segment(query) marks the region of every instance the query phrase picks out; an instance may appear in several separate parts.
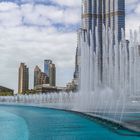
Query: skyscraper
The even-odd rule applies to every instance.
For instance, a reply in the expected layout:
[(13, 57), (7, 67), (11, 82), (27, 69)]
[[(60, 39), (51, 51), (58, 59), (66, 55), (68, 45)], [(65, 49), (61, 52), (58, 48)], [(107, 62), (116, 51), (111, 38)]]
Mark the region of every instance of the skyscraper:
[(48, 77), (49, 75), (49, 65), (52, 64), (52, 60), (44, 60), (44, 71), (47, 75)]
[(49, 60), (44, 60), (44, 71), (47, 75), (49, 79), (49, 82), (50, 86), (55, 86), (56, 84), (56, 69), (55, 64), (52, 63), (52, 60), (51, 60), (47, 59)]
[(40, 78), (41, 70), (37, 65), (34, 70), (34, 87), (35, 87), (40, 84)]
[(82, 23), (81, 27), (82, 29), (91, 30), (94, 32), (95, 32), (95, 28), (96, 26), (99, 34), (99, 42), (101, 41), (102, 37), (102, 25), (105, 25), (106, 28), (110, 28), (114, 33), (117, 37), (119, 42), (121, 38), (121, 28), (125, 29), (125, 0), (82, 0)]
[(24, 94), (29, 88), (29, 70), (25, 64), (23, 63), (21, 63), (19, 68), (19, 72), (18, 87), (18, 93), (20, 94)]
[(79, 68), (80, 60), (80, 56), (78, 47), (77, 46), (76, 51), (75, 62), (75, 66), (74, 79), (78, 80), (79, 76)]
[(55, 64), (50, 64), (49, 67), (49, 80), (50, 86), (55, 86), (56, 84), (56, 69)]
[(102, 51), (103, 43), (103, 26), (107, 29), (105, 30), (109, 30), (112, 32), (113, 38), (112, 36), (112, 41), (113, 43), (117, 41), (118, 42), (120, 42), (122, 37), (122, 30), (120, 29), (124, 29), (125, 31), (125, 0), (82, 0), (82, 16), (81, 30), (86, 32), (89, 33), (89, 31), (92, 31), (93, 39), (93, 44), (94, 42), (93, 49), (94, 51), (98, 50), (99, 51), (95, 53), (98, 53), (98, 64), (99, 76), (102, 82), (102, 75), (103, 67), (102, 62), (103, 64), (103, 53), (102, 55), (103, 49)]
[(49, 77), (45, 74), (47, 73), (42, 72), (40, 68), (37, 66), (36, 66), (34, 70), (34, 88), (39, 85), (48, 84), (49, 84)]

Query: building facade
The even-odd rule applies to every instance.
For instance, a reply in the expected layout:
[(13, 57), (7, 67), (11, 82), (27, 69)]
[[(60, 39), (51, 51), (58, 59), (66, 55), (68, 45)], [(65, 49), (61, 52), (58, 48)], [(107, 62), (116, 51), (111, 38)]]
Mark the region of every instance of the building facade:
[(56, 85), (56, 69), (55, 64), (50, 64), (49, 67), (49, 82), (50, 86), (51, 86), (55, 87)]
[(23, 94), (27, 92), (25, 91), (28, 91), (29, 87), (29, 70), (25, 64), (23, 63), (21, 63), (19, 68), (19, 72), (18, 85), (18, 92), (19, 94)]
[(49, 67), (51, 63), (52, 65), (52, 60), (51, 60), (47, 59), (49, 60), (44, 60), (44, 73), (48, 74), (46, 75), (49, 76)]
[(50, 83), (49, 82), (49, 78), (46, 73), (42, 72), (40, 68), (37, 66), (36, 66), (34, 70), (34, 88), (39, 85), (46, 84)]
[(48, 84), (51, 86), (55, 86), (56, 84), (56, 69), (55, 64), (53, 64), (52, 60), (48, 59), (49, 60), (44, 60), (44, 73), (46, 73), (48, 77), (49, 81)]
[(98, 30), (99, 36), (99, 42), (101, 41), (102, 37), (103, 24), (106, 28), (110, 28), (113, 31), (115, 35), (118, 39), (119, 42), (121, 38), (121, 30), (122, 28), (125, 29), (125, 0), (82, 0), (82, 23), (81, 27), (82, 29), (91, 30), (94, 32), (96, 31), (94, 30)]
[(77, 84), (77, 91), (78, 89), (78, 85), (80, 81), (79, 82), (80, 72), (80, 58), (81, 60), (80, 53), (80, 47), (79, 49), (77, 45), (76, 51), (75, 60), (75, 69), (73, 79), (75, 83), (76, 86)]
[(37, 65), (34, 70), (34, 87), (37, 87), (35, 86), (40, 85), (40, 77), (39, 79), (41, 71), (41, 70)]
[(78, 61), (79, 63), (78, 58), (78, 46), (76, 49), (75, 62), (75, 66), (74, 79), (77, 79), (79, 76), (79, 66)]
[[(126, 30), (125, 29), (125, 0), (82, 0), (82, 12), (81, 19), (82, 17), (81, 27), (78, 32), (78, 45), (79, 59), (80, 57), (80, 49), (81, 51), (80, 44), (80, 38), (81, 34), (83, 31), (88, 33), (91, 31), (92, 31), (93, 39), (94, 40), (93, 43), (94, 47), (93, 50), (96, 51), (97, 51), (99, 58), (98, 64), (99, 76), (102, 82), (102, 77), (103, 65), (102, 67), (103, 60), (102, 56), (103, 56), (102, 52), (103, 36), (103, 28), (107, 28), (105, 29), (108, 30), (110, 29), (113, 34), (112, 41), (113, 42), (118, 41), (116, 42), (120, 42), (122, 37), (122, 29)], [(76, 73), (80, 73), (80, 60), (78, 64), (79, 65), (79, 69), (77, 72), (77, 66), (75, 69)], [(80, 78), (80, 76), (77, 77)], [(77, 58), (76, 61), (78, 60)], [(97, 39), (98, 37), (98, 41)], [(98, 46), (98, 50), (97, 48)]]

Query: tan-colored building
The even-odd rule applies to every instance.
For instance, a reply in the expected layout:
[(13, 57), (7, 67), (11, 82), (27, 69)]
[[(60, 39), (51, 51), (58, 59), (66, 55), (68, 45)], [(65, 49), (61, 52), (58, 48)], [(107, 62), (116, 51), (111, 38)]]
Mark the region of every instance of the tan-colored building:
[(56, 69), (55, 64), (50, 64), (49, 67), (49, 82), (50, 86), (56, 86)]
[(25, 91), (28, 91), (29, 87), (29, 68), (27, 68), (27, 66), (23, 63), (21, 63), (19, 68), (19, 72), (18, 85), (18, 92), (19, 94), (23, 94), (27, 92)]
[(46, 73), (42, 72), (40, 68), (37, 66), (36, 66), (34, 70), (34, 88), (39, 85), (46, 84), (50, 83), (49, 82), (49, 78)]
[(40, 80), (39, 75), (40, 77), (41, 70), (37, 65), (34, 70), (34, 87), (40, 84)]

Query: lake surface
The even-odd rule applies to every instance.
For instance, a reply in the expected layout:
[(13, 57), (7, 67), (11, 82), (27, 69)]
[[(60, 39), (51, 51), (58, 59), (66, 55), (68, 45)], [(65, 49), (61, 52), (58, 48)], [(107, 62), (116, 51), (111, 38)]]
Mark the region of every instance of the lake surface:
[(44, 108), (37, 107), (33, 107), (8, 105), (0, 105), (0, 140), (140, 140), (140, 137), (133, 133), (125, 130), (114, 130), (97, 123), (80, 115), (68, 112), (63, 111)]

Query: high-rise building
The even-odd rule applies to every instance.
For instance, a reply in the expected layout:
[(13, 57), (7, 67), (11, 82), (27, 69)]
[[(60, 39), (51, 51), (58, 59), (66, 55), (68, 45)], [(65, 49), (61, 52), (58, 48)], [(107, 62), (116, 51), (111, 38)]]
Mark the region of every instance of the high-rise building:
[[(99, 59), (98, 64), (99, 76), (102, 82), (102, 74), (103, 68), (102, 64), (103, 60), (102, 56), (103, 56), (102, 52), (103, 32), (103, 25), (106, 29), (107, 31), (109, 28), (112, 32), (113, 37), (111, 38), (113, 39), (112, 42), (114, 42), (116, 41), (120, 42), (122, 37), (122, 30), (120, 29), (124, 29), (125, 31), (125, 0), (82, 0), (82, 13), (81, 17), (82, 19), (81, 28), (78, 34), (81, 34), (81, 31), (84, 31), (88, 33), (90, 32), (88, 31), (92, 31), (94, 47), (93, 49), (95, 52), (98, 46), (98, 52), (97, 52), (99, 57), (97, 58)], [(80, 50), (80, 47), (77, 48)], [(78, 45), (80, 42), (79, 40)], [(98, 41), (97, 39), (98, 37)]]
[(51, 60), (47, 59), (49, 60), (44, 60), (44, 73), (46, 73), (49, 79), (49, 82), (50, 86), (55, 86), (56, 84), (56, 69), (55, 64), (52, 63), (52, 60)]
[(39, 86), (37, 85), (49, 84), (49, 78), (46, 73), (42, 72), (40, 68), (37, 66), (36, 66), (34, 70), (34, 87)]
[(79, 51), (80, 51), (77, 46), (76, 51), (75, 62), (75, 66), (74, 79), (78, 80), (79, 76), (79, 70), (80, 60), (80, 56)]
[(29, 87), (29, 70), (25, 64), (23, 63), (21, 63), (19, 68), (19, 72), (18, 87), (18, 93), (21, 94), (27, 93), (25, 92), (28, 91)]
[(115, 35), (118, 39), (119, 42), (121, 38), (121, 28), (125, 29), (125, 0), (82, 0), (82, 22), (81, 29), (92, 30), (94, 33), (96, 29), (95, 30), (96, 26), (98, 31), (99, 37), (99, 43), (102, 39), (102, 34), (103, 26), (104, 24), (106, 28), (110, 28), (114, 33)]
[(56, 69), (55, 64), (50, 64), (49, 67), (49, 82), (50, 86), (55, 86), (56, 84)]
[(45, 84), (49, 84), (49, 77), (45, 74), (47, 73), (41, 72), (40, 77), (40, 83), (41, 85)]
[(79, 86), (77, 85), (81, 83), (79, 83), (80, 81), (79, 77), (80, 79), (80, 70), (81, 56), (81, 52), (80, 43), (81, 29), (79, 29), (77, 33), (77, 45), (75, 57), (75, 67), (74, 76), (73, 76), (75, 83), (76, 81), (77, 86)]
[(41, 70), (37, 65), (34, 70), (34, 87), (37, 87), (35, 86), (40, 85), (40, 80)]
[(52, 60), (44, 60), (44, 73), (48, 74), (46, 75), (49, 76), (49, 65), (52, 64)]
[(78, 61), (77, 59), (78, 57), (77, 58), (78, 54), (77, 56), (78, 48), (77, 46), (76, 50), (75, 63), (75, 67), (74, 78), (76, 79), (78, 76), (78, 71), (79, 73), (78, 68), (78, 63), (77, 65)]

